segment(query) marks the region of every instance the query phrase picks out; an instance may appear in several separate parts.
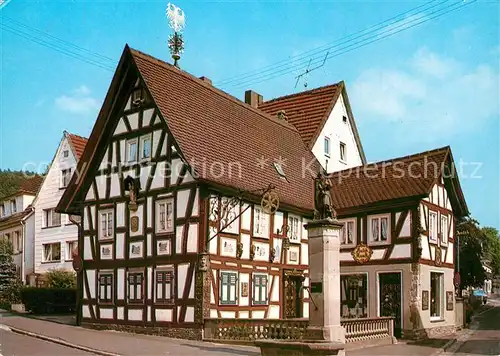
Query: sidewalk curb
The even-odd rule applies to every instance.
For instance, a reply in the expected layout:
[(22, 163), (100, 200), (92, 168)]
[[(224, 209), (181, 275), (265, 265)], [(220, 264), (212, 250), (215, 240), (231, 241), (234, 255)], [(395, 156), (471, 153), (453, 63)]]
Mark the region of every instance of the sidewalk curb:
[(105, 356), (122, 356), (118, 354), (95, 349), (71, 343), (61, 339), (49, 337), (41, 334), (35, 333), (17, 328), (10, 326), (8, 326), (11, 331), (19, 334), (28, 336), (40, 339), (67, 347), (84, 351), (98, 355)]

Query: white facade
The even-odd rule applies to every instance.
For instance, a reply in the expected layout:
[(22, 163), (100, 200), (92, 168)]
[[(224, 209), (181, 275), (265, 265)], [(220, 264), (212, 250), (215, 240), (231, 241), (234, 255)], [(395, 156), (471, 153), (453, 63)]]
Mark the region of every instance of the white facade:
[[(76, 243), (78, 239), (78, 227), (70, 222), (68, 215), (62, 214), (57, 214), (53, 211), (56, 207), (65, 190), (64, 185), (68, 183), (76, 168), (77, 160), (69, 142), (67, 135), (65, 134), (58, 148), (53, 161), (36, 198), (34, 202), (35, 216), (34, 260), (34, 273), (40, 274), (56, 268), (60, 268), (72, 270), (72, 248), (76, 247)], [(64, 177), (64, 171), (71, 169), (71, 172)]]
[(315, 156), (325, 169), (330, 173), (362, 165), (362, 158), (355, 137), (354, 130), (349, 119), (349, 114), (342, 95), (340, 95), (330, 114), (330, 115), (316, 141), (313, 146), (312, 151)]

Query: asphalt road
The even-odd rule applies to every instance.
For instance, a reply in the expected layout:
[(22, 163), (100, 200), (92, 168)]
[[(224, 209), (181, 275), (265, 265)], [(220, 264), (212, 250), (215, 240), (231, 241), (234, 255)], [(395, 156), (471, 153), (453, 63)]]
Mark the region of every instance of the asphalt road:
[(454, 354), (458, 356), (473, 355), (489, 355), (496, 356), (500, 355), (500, 300), (492, 301), (492, 303), (495, 307), (477, 316), (479, 324), (476, 329), (472, 334), (458, 349)]
[(35, 338), (0, 329), (0, 356), (69, 356), (76, 356), (93, 355), (76, 349), (70, 348), (60, 345)]

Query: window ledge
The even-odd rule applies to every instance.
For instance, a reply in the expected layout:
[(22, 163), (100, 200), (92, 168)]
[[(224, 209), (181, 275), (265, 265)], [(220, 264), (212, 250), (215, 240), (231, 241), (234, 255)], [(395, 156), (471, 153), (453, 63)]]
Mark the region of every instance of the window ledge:
[(391, 245), (391, 241), (389, 239), (388, 241), (378, 242), (380, 241), (376, 242), (371, 241), (366, 245), (371, 246), (378, 246)]
[(162, 236), (160, 237), (173, 237), (175, 235), (174, 231), (162, 231), (160, 232), (156, 232), (156, 236), (158, 237)]
[(98, 241), (101, 242), (112, 242), (114, 241), (114, 237), (107, 237), (105, 238), (98, 238)]
[(55, 228), (60, 227), (61, 227), (60, 223), (59, 225), (50, 226), (42, 227), (42, 230), (47, 229)]
[(347, 161), (340, 159), (339, 158), (339, 162), (342, 164), (347, 165)]
[(446, 320), (442, 317), (430, 317), (430, 322), (432, 323), (436, 323), (443, 322)]
[(60, 263), (63, 261), (59, 260), (56, 260), (52, 261), (42, 261), (41, 264), (47, 264), (56, 263)]

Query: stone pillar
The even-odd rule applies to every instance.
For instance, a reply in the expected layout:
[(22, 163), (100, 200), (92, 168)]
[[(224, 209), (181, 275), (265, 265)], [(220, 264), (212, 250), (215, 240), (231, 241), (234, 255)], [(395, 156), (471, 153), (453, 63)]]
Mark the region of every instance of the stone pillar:
[(337, 220), (329, 219), (316, 220), (309, 223), (305, 226), (308, 231), (309, 253), (309, 272), (310, 280), (309, 287), (310, 295), (312, 300), (309, 304), (309, 319), (308, 338), (316, 340), (322, 340), (332, 342), (345, 343), (345, 330), (341, 325), (341, 311), (340, 307), (341, 303), (340, 286), (340, 234), (343, 224)]

